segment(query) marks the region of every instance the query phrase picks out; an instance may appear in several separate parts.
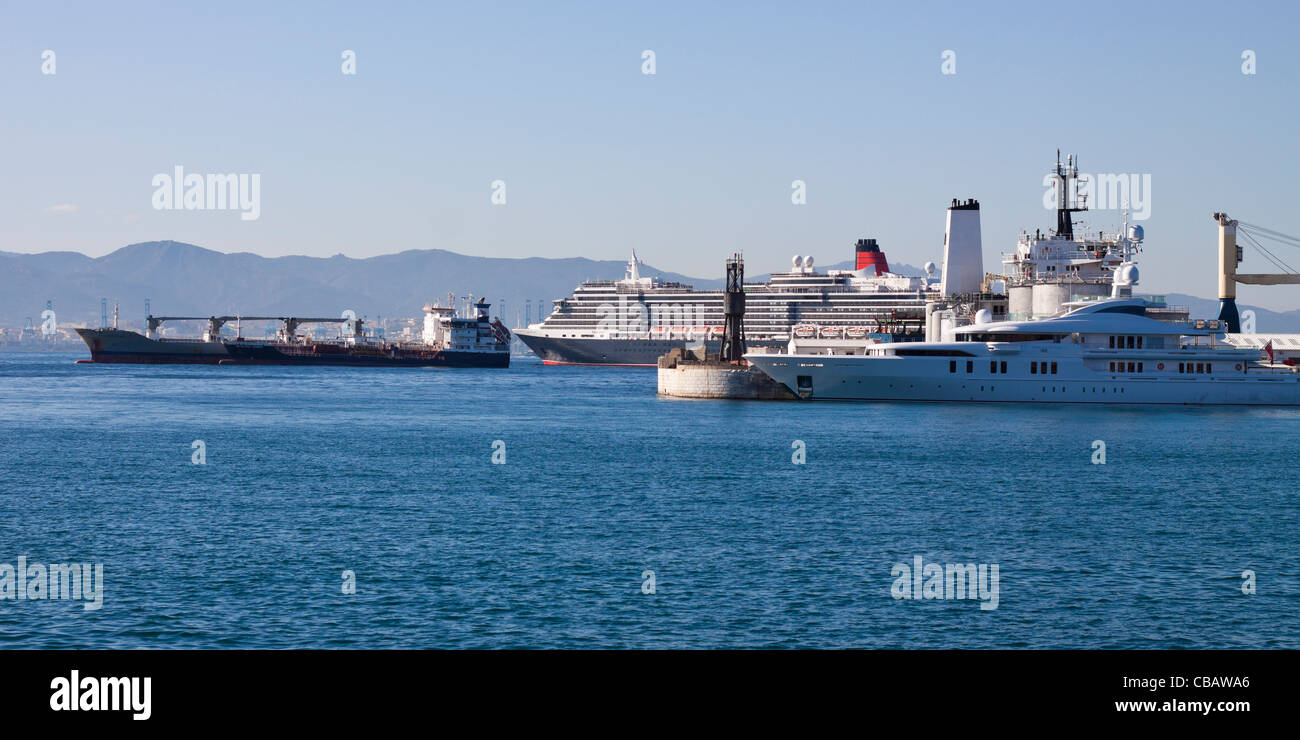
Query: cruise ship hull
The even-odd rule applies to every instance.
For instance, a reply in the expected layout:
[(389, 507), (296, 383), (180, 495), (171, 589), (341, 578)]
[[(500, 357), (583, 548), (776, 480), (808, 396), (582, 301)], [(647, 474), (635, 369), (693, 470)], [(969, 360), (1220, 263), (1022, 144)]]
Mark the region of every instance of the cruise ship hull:
[[(958, 373), (950, 372), (950, 358), (919, 358), (749, 355), (747, 359), (803, 399), (819, 400), (1052, 403), (1300, 406), (1300, 373), (1246, 373), (1215, 376), (1174, 375), (1144, 376), (1095, 372), (1085, 367), (1082, 359), (1052, 358), (1060, 364), (1057, 375), (1023, 376), (981, 372), (988, 369), (989, 357), (974, 358), (975, 372), (964, 374), (965, 357), (958, 359)], [(1166, 362), (1172, 368), (1179, 358), (1172, 356)]]
[(232, 359), (223, 342), (197, 339), (173, 340), (160, 340), (147, 337), (137, 332), (108, 328), (104, 329), (75, 329), (91, 351), (91, 361), (95, 363), (146, 364), (216, 364)]
[[(560, 365), (588, 365), (646, 367), (655, 367), (659, 358), (673, 349), (684, 347), (691, 342), (683, 339), (622, 339), (574, 337), (550, 337), (533, 330), (519, 329), (514, 332), (545, 364)], [(719, 352), (720, 342), (710, 341), (705, 343), (709, 352)]]

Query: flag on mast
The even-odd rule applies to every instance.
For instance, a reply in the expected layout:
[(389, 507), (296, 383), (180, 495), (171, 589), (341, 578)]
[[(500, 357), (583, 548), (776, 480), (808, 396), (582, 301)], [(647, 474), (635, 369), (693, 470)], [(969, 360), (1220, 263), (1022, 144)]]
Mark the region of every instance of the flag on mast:
[(1269, 363), (1272, 363), (1274, 360), (1274, 354), (1273, 343), (1271, 339), (1263, 348), (1263, 352), (1266, 353), (1267, 358)]

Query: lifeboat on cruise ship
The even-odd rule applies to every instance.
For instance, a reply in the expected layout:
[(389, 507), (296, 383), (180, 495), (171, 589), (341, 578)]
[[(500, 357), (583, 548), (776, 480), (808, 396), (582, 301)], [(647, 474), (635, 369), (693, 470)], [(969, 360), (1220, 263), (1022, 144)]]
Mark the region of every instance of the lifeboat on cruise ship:
[(836, 338), (840, 336), (842, 329), (841, 327), (831, 327), (822, 327), (819, 332), (820, 338), (829, 339)]
[(853, 339), (859, 339), (867, 337), (870, 331), (867, 327), (857, 326), (846, 328), (845, 333), (846, 337)]
[(818, 326), (811, 324), (800, 324), (792, 327), (792, 334), (797, 338), (806, 339), (816, 337), (818, 330)]

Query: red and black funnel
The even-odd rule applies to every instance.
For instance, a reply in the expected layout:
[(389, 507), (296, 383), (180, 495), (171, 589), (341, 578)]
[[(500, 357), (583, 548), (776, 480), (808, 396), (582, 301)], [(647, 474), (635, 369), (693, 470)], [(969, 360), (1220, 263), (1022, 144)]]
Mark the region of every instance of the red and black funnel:
[(885, 254), (879, 248), (875, 238), (859, 239), (856, 244), (856, 269), (861, 270), (874, 267), (876, 276), (880, 276), (890, 271), (888, 265)]

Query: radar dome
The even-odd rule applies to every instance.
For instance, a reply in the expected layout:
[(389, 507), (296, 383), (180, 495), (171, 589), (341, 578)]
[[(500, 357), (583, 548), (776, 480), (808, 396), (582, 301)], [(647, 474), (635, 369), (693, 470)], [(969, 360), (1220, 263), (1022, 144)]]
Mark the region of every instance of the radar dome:
[(988, 309), (981, 309), (976, 312), (974, 319), (974, 324), (979, 325), (988, 324), (992, 322), (992, 312)]
[(1129, 226), (1128, 233), (1129, 240), (1137, 241), (1142, 241), (1144, 238), (1144, 230), (1142, 226), (1134, 224)]
[(1136, 264), (1130, 262), (1126, 262), (1117, 267), (1114, 273), (1113, 282), (1119, 286), (1130, 286), (1136, 284), (1139, 278), (1139, 273)]
[(814, 260), (813, 256), (809, 255), (804, 258), (804, 267), (808, 269), (812, 269), (814, 265)]
[(802, 266), (803, 259), (801, 255), (794, 255), (792, 258), (792, 266), (797, 269)]
[(928, 275), (932, 276), (935, 272), (937, 268), (936, 262), (929, 261), (924, 264), (924, 270)]

